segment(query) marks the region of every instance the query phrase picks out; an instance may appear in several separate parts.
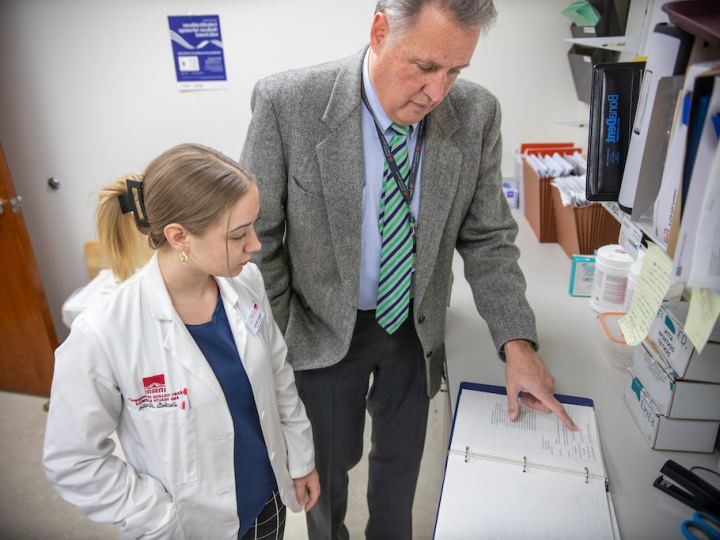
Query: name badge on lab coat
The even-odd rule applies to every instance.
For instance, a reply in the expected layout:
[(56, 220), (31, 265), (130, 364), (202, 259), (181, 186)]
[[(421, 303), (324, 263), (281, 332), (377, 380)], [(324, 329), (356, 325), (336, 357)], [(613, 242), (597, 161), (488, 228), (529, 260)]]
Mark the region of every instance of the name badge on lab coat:
[(256, 335), (261, 323), (265, 316), (264, 312), (257, 303), (254, 303), (251, 308), (247, 316), (245, 321), (248, 326), (253, 334)]

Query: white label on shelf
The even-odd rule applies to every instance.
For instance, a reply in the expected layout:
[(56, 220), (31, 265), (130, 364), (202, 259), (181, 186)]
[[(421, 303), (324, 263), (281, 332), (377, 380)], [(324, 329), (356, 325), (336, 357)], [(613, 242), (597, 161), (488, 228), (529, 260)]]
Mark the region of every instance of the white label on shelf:
[(638, 254), (641, 244), (643, 233), (641, 229), (634, 223), (632, 221), (629, 216), (625, 215), (623, 218), (619, 239), (619, 243), (623, 248), (634, 260), (638, 261)]
[(622, 223), (623, 215), (627, 215), (621, 210), (616, 202), (602, 202), (603, 207), (609, 212), (613, 215), (613, 216), (618, 222)]

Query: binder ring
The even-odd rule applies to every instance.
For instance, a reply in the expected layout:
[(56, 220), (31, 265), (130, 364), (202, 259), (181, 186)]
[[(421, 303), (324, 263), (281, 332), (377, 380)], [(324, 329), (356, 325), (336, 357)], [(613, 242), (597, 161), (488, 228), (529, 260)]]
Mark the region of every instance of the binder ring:
[(586, 472), (585, 483), (588, 484), (589, 482), (589, 471), (588, 467), (586, 467), (584, 468)]
[(465, 462), (467, 463), (468, 461), (469, 449), (470, 451), (469, 446), (466, 447), (465, 456)]
[[(527, 458), (525, 455), (523, 458), (524, 462), (523, 469), (523, 473), (526, 473), (527, 465)], [(586, 469), (587, 471), (587, 468)]]

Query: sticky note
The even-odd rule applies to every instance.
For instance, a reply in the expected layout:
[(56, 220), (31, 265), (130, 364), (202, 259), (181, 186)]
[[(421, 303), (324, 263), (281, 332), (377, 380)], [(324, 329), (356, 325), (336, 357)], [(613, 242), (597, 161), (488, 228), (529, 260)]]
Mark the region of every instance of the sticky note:
[(701, 352), (707, 342), (709, 337), (720, 314), (720, 299), (708, 289), (700, 288), (694, 288), (692, 294), (687, 318), (684, 329), (686, 334), (697, 350)]
[(651, 325), (657, 314), (659, 308), (670, 286), (670, 274), (672, 266), (672, 260), (662, 249), (652, 242), (648, 242), (648, 248), (633, 296), (630, 308), (626, 316), (618, 321), (628, 345), (635, 346), (642, 342), (647, 335)]

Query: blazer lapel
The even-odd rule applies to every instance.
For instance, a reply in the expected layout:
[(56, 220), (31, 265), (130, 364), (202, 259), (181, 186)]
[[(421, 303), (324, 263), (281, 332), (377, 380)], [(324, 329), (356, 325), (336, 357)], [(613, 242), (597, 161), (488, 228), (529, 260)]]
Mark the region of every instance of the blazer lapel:
[(421, 195), (417, 237), (417, 252), (415, 293), (416, 305), (420, 304), (432, 274), (440, 243), (455, 196), (460, 178), (462, 162), (462, 153), (451, 141), (451, 137), (459, 128), (459, 123), (449, 100), (446, 99), (427, 116), (427, 132), (423, 160)]
[(224, 400), (224, 395), (215, 375), (196, 343), (175, 310), (168, 293), (157, 262), (157, 253), (155, 253), (148, 266), (144, 290), (153, 318), (163, 321), (162, 328), (167, 332), (162, 345), (172, 356), (176, 360), (198, 379), (211, 389), (218, 397)]
[(322, 120), (331, 130), (330, 134), (316, 146), (326, 207), (330, 226), (330, 231), (342, 280), (350, 293), (353, 288), (356, 296), (359, 280), (360, 254), (362, 226), (363, 176), (363, 159), (360, 88), (362, 76), (362, 64), (365, 49), (348, 61), (338, 74), (332, 93)]

